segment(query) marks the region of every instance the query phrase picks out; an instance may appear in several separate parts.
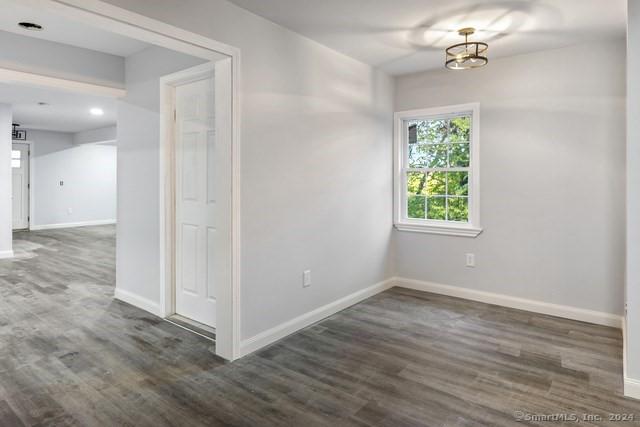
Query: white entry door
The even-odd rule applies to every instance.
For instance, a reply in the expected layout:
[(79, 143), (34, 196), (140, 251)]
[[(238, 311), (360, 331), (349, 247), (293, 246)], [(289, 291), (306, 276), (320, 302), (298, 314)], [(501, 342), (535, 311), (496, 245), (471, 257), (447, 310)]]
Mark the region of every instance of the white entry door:
[(175, 90), (176, 112), (176, 256), (175, 301), (177, 314), (212, 327), (216, 327), (216, 283), (224, 283), (229, 273), (228, 266), (230, 262), (229, 245), (228, 195), (225, 186), (230, 185), (228, 174), (229, 169), (224, 144), (216, 144), (216, 123), (219, 119), (215, 113), (216, 100), (213, 70), (204, 78), (177, 86)]
[(12, 176), (12, 229), (27, 229), (29, 226), (29, 145), (24, 143), (13, 143), (11, 156)]

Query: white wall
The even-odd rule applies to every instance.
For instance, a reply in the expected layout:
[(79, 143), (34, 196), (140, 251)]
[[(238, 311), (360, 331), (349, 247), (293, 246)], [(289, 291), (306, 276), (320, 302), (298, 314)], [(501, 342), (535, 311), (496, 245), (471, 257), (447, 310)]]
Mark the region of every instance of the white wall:
[[(73, 145), (73, 134), (47, 131), (27, 130), (28, 140), (33, 142), (31, 162), (33, 179), (31, 187), (33, 202), (31, 224), (32, 228), (56, 224), (77, 223), (116, 220), (116, 182), (117, 148), (112, 145), (93, 144)], [(59, 181), (65, 182), (61, 187)]]
[[(124, 0), (108, 0), (114, 4), (201, 34), (241, 49), (242, 142), (242, 230), (241, 337), (246, 339), (291, 319), (390, 277), (392, 273), (389, 256), (392, 218), (391, 195), (392, 80), (368, 66), (340, 54), (222, 0), (161, 0), (153, 2)], [(141, 225), (145, 229), (129, 250), (142, 255), (135, 266), (123, 267), (124, 261), (119, 251), (118, 282), (137, 287), (137, 292), (156, 299), (158, 261), (157, 254), (157, 219), (159, 208), (149, 194), (159, 192), (156, 167), (157, 145), (144, 141), (124, 152), (121, 145), (119, 168), (141, 178), (126, 182), (132, 186), (119, 200), (119, 246), (127, 233), (140, 232), (134, 226)], [(302, 289), (302, 271), (312, 269), (312, 287)], [(141, 195), (147, 203), (135, 202), (135, 195)], [(142, 279), (136, 271), (147, 271)]]
[(10, 257), (13, 255), (12, 250), (12, 185), (11, 156), (11, 149), (12, 115), (11, 106), (6, 104), (0, 104), (0, 258)]
[(117, 140), (118, 144), (118, 223), (116, 245), (117, 260), (116, 283), (117, 288), (159, 304), (160, 290), (159, 216), (161, 209), (159, 203), (160, 186), (159, 177), (159, 135), (160, 77), (205, 62), (203, 60), (158, 47), (151, 47), (125, 59), (127, 96), (118, 102)]
[(117, 56), (91, 50), (6, 32), (0, 30), (0, 67), (50, 76), (121, 88), (124, 82), (124, 58)]
[[(620, 41), (599, 42), (491, 61), (484, 69), (465, 72), (440, 70), (401, 77), (396, 80), (396, 111), (479, 101), (481, 105), (481, 221), (485, 231), (476, 239), (405, 232), (395, 232), (397, 272), (399, 276), (609, 313), (622, 314), (624, 278), (625, 96), (625, 44)], [(465, 253), (476, 253), (476, 268), (465, 267)]]
[(114, 145), (117, 138), (117, 128), (114, 124), (113, 126), (104, 127), (85, 131), (77, 132), (73, 134), (73, 144), (101, 143), (109, 143)]
[[(626, 328), (626, 376), (635, 380), (636, 384), (633, 388), (633, 397), (640, 398), (640, 220), (640, 120), (640, 58), (640, 2), (628, 0), (627, 91), (627, 210), (626, 261), (626, 301), (627, 307)], [(625, 391), (629, 395), (630, 388), (626, 383)]]

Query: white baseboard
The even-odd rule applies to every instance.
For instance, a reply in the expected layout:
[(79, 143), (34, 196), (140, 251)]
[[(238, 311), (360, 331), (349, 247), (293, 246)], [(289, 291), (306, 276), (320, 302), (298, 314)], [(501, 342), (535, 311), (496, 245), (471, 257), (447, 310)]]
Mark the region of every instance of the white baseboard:
[(627, 379), (627, 333), (626, 314), (622, 318), (622, 331), (623, 353), (623, 377)]
[(4, 251), (0, 251), (0, 259), (4, 259), (13, 258), (14, 256), (14, 251), (12, 250), (8, 250)]
[(627, 338), (626, 323), (626, 319), (624, 316), (622, 319), (623, 355), (623, 370), (624, 392), (625, 397), (628, 397), (636, 399), (640, 399), (640, 380), (632, 379), (627, 376)]
[[(623, 321), (622, 316), (590, 310), (538, 301), (441, 284), (397, 277), (393, 277), (346, 296), (260, 333), (250, 338), (242, 340), (240, 344), (240, 357), (247, 355), (366, 299), (395, 286), (450, 296), (544, 314), (591, 323), (621, 328)], [(115, 298), (128, 303), (162, 318), (164, 316), (160, 304), (124, 290), (116, 288), (115, 293)], [(625, 395), (632, 397), (640, 396), (640, 381), (625, 378)]]
[(153, 314), (160, 317), (164, 317), (161, 309), (160, 304), (143, 297), (137, 295), (128, 291), (122, 289), (116, 288), (115, 291), (114, 297), (119, 300), (125, 302), (143, 310)]
[(625, 397), (628, 397), (636, 399), (640, 399), (640, 380), (629, 378), (625, 376), (624, 379), (624, 393)]
[(460, 287), (397, 277), (392, 279), (395, 286), (461, 298), (474, 301), (497, 305), (580, 321), (618, 328), (622, 328), (622, 316), (614, 314), (601, 312), (585, 309), (521, 298)]
[(50, 224), (36, 225), (31, 225), (29, 229), (33, 231), (42, 230), (53, 229), (68, 228), (90, 226), (103, 225), (116, 224), (116, 219), (108, 219), (106, 220), (96, 220), (79, 222), (69, 223)]
[(356, 292), (290, 320), (258, 334), (250, 338), (241, 341), (240, 348), (240, 358), (300, 330), (366, 299), (392, 287), (393, 283), (392, 279), (388, 279)]

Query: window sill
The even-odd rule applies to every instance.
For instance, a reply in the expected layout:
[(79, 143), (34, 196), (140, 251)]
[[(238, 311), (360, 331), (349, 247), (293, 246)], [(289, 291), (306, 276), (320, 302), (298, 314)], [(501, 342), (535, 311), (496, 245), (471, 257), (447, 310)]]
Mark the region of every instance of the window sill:
[(395, 228), (400, 231), (424, 233), (433, 234), (475, 238), (482, 232), (482, 228), (478, 228), (470, 226), (465, 226), (429, 224), (395, 224)]

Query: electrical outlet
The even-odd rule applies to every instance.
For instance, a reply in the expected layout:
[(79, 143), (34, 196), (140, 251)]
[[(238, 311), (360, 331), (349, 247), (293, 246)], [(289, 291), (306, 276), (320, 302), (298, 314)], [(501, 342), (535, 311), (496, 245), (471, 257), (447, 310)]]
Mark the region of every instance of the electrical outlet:
[(303, 281), (302, 286), (305, 288), (311, 286), (311, 270), (305, 270), (303, 273)]
[(70, 206), (67, 210), (68, 215), (71, 215), (73, 212), (72, 208)]
[(469, 267), (475, 267), (475, 255), (472, 253), (467, 253), (466, 256), (466, 266)]

